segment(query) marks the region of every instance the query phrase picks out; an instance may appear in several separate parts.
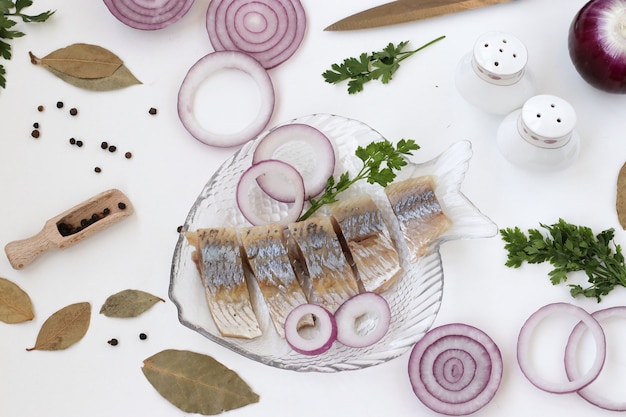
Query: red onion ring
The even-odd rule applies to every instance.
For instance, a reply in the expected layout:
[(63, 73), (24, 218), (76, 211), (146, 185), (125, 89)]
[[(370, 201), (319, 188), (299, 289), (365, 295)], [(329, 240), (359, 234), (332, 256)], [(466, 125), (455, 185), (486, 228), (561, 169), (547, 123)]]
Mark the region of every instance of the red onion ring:
[[(221, 147), (230, 147), (239, 145), (252, 139), (262, 132), (269, 122), (274, 109), (275, 100), (273, 84), (266, 70), (253, 58), (243, 53), (234, 51), (223, 51), (208, 54), (196, 62), (189, 70), (180, 88), (178, 96), (178, 111), (179, 117), (185, 128), (197, 139), (206, 144)], [(229, 134), (221, 134), (209, 131), (199, 123), (194, 113), (194, 95), (203, 81), (214, 73), (224, 69), (233, 69), (245, 72), (257, 83), (261, 98), (261, 105), (255, 119), (247, 126), (235, 133)]]
[(142, 30), (156, 30), (164, 28), (174, 23), (187, 14), (195, 0), (104, 0), (105, 4), (111, 13), (120, 21), (130, 27)]
[(258, 60), (267, 69), (273, 68), (284, 62), (294, 54), (302, 41), (306, 27), (306, 15), (300, 0), (266, 0), (262, 1), (240, 0), (211, 0), (206, 14), (206, 26), (211, 44), (216, 51), (229, 50), (234, 50), (246, 53)]
[[(598, 375), (603, 368), (606, 350), (606, 342), (603, 330), (599, 323), (588, 313), (580, 307), (567, 303), (553, 303), (542, 307), (530, 316), (521, 328), (518, 338), (517, 347), (517, 360), (522, 372), (533, 385), (545, 391), (558, 394), (575, 392), (590, 384)], [(567, 313), (579, 319), (589, 328), (596, 342), (596, 357), (590, 369), (583, 375), (565, 382), (551, 382), (542, 377), (531, 365), (529, 355), (532, 336), (535, 329), (546, 317), (555, 313)]]
[[(586, 324), (582, 322), (575, 326), (567, 342), (565, 353), (565, 366), (567, 377), (571, 380), (575, 380), (580, 378), (580, 373), (576, 363), (576, 354), (579, 343), (587, 328)], [(587, 386), (577, 391), (580, 396), (590, 403), (604, 409), (612, 411), (626, 411), (626, 401), (622, 401), (612, 400), (594, 391), (591, 386)], [(615, 317), (626, 318), (626, 307), (622, 306), (604, 309), (597, 311), (590, 315), (600, 323)]]
[(391, 318), (391, 310), (386, 300), (381, 295), (371, 292), (365, 292), (351, 297), (342, 303), (335, 312), (335, 318), (338, 330), (337, 339), (340, 343), (346, 346), (356, 348), (360, 348), (372, 345), (382, 339), (388, 331)]
[[(306, 355), (316, 355), (326, 352), (332, 345), (336, 339), (337, 333), (337, 328), (334, 317), (328, 310), (321, 306), (313, 304), (303, 304), (293, 309), (288, 315), (285, 321), (285, 338), (290, 347), (297, 352)], [(308, 322), (311, 315), (313, 319), (314, 326), (302, 325), (303, 322)]]
[(460, 323), (454, 323), (440, 326), (429, 331), (415, 345), (410, 355), (408, 371), (411, 384), (416, 395), (427, 407), (439, 413), (458, 416), (470, 414), (482, 408), (491, 401), (500, 386), (503, 370), (503, 364), (500, 350), (490, 337), (482, 331), (472, 326)]
[[(290, 165), (284, 162), (270, 159), (254, 164), (243, 173), (238, 182), (236, 192), (236, 198), (238, 207), (245, 218), (253, 225), (259, 225), (274, 222), (286, 225), (297, 220), (304, 206), (304, 184), (302, 178), (297, 170)], [(296, 198), (287, 210), (287, 214), (281, 218), (268, 219), (260, 214), (258, 209), (252, 204), (250, 199), (251, 191), (257, 185), (257, 179), (262, 176), (275, 173), (288, 179), (292, 186), (293, 194)]]
[[(258, 142), (253, 155), (253, 164), (268, 159), (275, 159), (283, 161), (291, 165), (299, 171), (303, 178), (305, 189), (305, 198), (314, 197), (321, 193), (325, 188), (329, 177), (333, 174), (335, 166), (335, 155), (333, 146), (329, 139), (321, 131), (309, 125), (296, 123), (280, 126), (272, 130)], [(284, 202), (294, 202), (294, 197), (289, 186), (285, 187), (285, 181), (282, 177), (267, 175), (258, 185), (269, 195), (276, 200)]]

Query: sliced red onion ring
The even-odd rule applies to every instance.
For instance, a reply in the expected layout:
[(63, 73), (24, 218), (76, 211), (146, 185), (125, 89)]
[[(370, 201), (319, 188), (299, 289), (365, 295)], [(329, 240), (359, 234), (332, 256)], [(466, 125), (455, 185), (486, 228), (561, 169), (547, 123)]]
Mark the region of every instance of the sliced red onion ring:
[[(581, 322), (574, 329), (569, 337), (565, 352), (565, 368), (567, 376), (571, 380), (575, 380), (580, 378), (580, 372), (576, 363), (576, 355), (581, 338), (587, 330), (585, 323)], [(613, 400), (608, 398), (593, 390), (590, 385), (577, 391), (579, 395), (590, 403), (607, 410), (614, 411), (626, 411), (626, 401)], [(626, 306), (619, 306), (596, 311), (590, 315), (600, 323), (610, 320), (615, 317), (626, 318)]]
[(143, 30), (156, 30), (164, 28), (174, 23), (187, 14), (195, 0), (104, 0), (105, 5), (114, 16), (123, 23), (132, 28)]
[[(275, 222), (286, 225), (297, 220), (304, 206), (304, 184), (300, 175), (297, 170), (290, 165), (284, 162), (276, 160), (265, 160), (253, 165), (243, 173), (237, 185), (236, 196), (237, 204), (244, 217), (253, 225), (257, 225), (266, 224), (270, 222)], [(261, 202), (254, 204), (252, 201), (253, 194), (251, 193), (254, 187), (258, 186), (257, 182), (259, 177), (275, 173), (288, 179), (296, 199), (287, 210), (286, 215), (279, 218), (269, 218), (262, 213), (267, 210), (267, 195), (263, 194), (260, 198)], [(274, 216), (282, 215), (279, 213)]]
[(337, 339), (340, 343), (346, 346), (356, 348), (360, 348), (372, 345), (382, 339), (388, 331), (391, 318), (391, 312), (388, 303), (381, 295), (371, 292), (365, 292), (351, 297), (342, 303), (335, 313), (335, 318), (338, 330)]
[[(305, 190), (305, 198), (314, 197), (323, 192), (329, 177), (333, 174), (335, 167), (335, 155), (333, 146), (327, 136), (317, 129), (307, 124), (294, 123), (277, 127), (272, 130), (259, 141), (253, 155), (253, 164), (268, 159), (276, 159), (288, 163), (298, 170), (303, 177)], [(289, 187), (285, 185), (285, 179), (279, 176), (269, 175), (259, 182), (259, 186), (269, 195), (278, 201), (287, 202), (294, 202), (294, 197)]]
[[(575, 392), (590, 384), (599, 374), (604, 364), (606, 351), (606, 344), (604, 332), (599, 323), (588, 313), (583, 309), (570, 303), (553, 303), (542, 307), (530, 316), (522, 327), (518, 337), (517, 350), (517, 358), (521, 371), (532, 384), (545, 391), (558, 394)], [(557, 382), (550, 381), (541, 376), (532, 365), (529, 357), (531, 340), (535, 329), (546, 317), (556, 313), (565, 313), (580, 319), (589, 329), (596, 343), (596, 356), (592, 365), (585, 374), (577, 378), (573, 378), (569, 381)]]
[(417, 342), (410, 355), (408, 371), (411, 384), (416, 395), (427, 407), (439, 413), (458, 416), (470, 414), (482, 408), (491, 401), (500, 386), (503, 370), (503, 364), (500, 350), (490, 337), (482, 331), (472, 326), (460, 323), (454, 323), (437, 327), (427, 332), (422, 339)]
[[(185, 128), (197, 139), (206, 144), (221, 147), (230, 147), (240, 145), (252, 139), (262, 132), (267, 125), (273, 112), (275, 100), (273, 84), (266, 70), (253, 58), (243, 53), (234, 51), (224, 51), (211, 53), (203, 57), (190, 68), (180, 88), (178, 96), (178, 109), (179, 117)], [(209, 131), (199, 123), (194, 112), (194, 99), (196, 92), (204, 80), (219, 70), (232, 69), (243, 71), (248, 74), (257, 84), (261, 99), (261, 105), (255, 119), (243, 129), (235, 133), (227, 134), (222, 134)]]
[(233, 50), (244, 52), (254, 57), (267, 69), (275, 67), (285, 61), (293, 55), (303, 39), (306, 27), (306, 15), (300, 0), (264, 0), (263, 2), (246, 0), (211, 0), (206, 14), (206, 26), (211, 44), (216, 51)]
[[(295, 308), (290, 312), (285, 321), (285, 337), (287, 342), (292, 349), (299, 353), (307, 355), (316, 355), (326, 352), (332, 345), (336, 339), (337, 333), (337, 328), (334, 317), (328, 310), (321, 306), (313, 304), (304, 304)], [(313, 319), (313, 326), (309, 325), (311, 315)]]

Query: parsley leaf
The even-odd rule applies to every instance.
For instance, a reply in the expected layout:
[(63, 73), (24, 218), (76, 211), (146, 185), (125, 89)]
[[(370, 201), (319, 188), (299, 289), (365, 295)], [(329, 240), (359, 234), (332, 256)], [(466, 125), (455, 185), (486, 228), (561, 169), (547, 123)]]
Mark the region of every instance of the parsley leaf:
[(395, 146), (387, 140), (369, 143), (366, 147), (359, 146), (354, 153), (364, 164), (355, 177), (351, 179), (348, 172), (342, 173), (337, 180), (332, 175), (328, 179), (323, 194), (317, 199), (309, 198), (310, 207), (298, 220), (305, 220), (324, 205), (336, 202), (339, 194), (347, 189), (353, 184), (361, 180), (366, 180), (371, 184), (378, 184), (385, 187), (395, 179), (396, 171), (407, 165), (407, 161), (402, 155), (412, 155), (412, 151), (421, 148), (412, 140), (401, 139)]
[(579, 285), (570, 284), (570, 294), (574, 297), (580, 295), (591, 298), (596, 298), (598, 302), (617, 286), (626, 286), (626, 266), (621, 246), (614, 242), (614, 229), (607, 229), (595, 235), (591, 228), (584, 226), (577, 226), (559, 219), (558, 223), (551, 225), (539, 224), (548, 233), (543, 233), (537, 229), (529, 229), (527, 235), (517, 227), (502, 229), (500, 233), (505, 245), (508, 255), (505, 265), (514, 268), (518, 268), (525, 262), (532, 264), (548, 262), (554, 267), (548, 274), (552, 285), (566, 282), (570, 272), (579, 271), (585, 272), (590, 285), (586, 287)]
[[(20, 18), (24, 23), (39, 22), (45, 22), (48, 18), (54, 14), (54, 11), (48, 11), (35, 15), (29, 15), (22, 12), (22, 11), (33, 4), (33, 0), (0, 0), (0, 57), (6, 60), (10, 60), (12, 56), (11, 44), (6, 41), (24, 36), (23, 32), (16, 30), (10, 30), (16, 25), (16, 21), (10, 18)], [(0, 64), (0, 88), (6, 88), (6, 71), (3, 65)]]
[(322, 75), (327, 83), (336, 84), (348, 80), (348, 94), (354, 94), (363, 91), (363, 85), (368, 82), (374, 80), (380, 80), (384, 85), (390, 82), (393, 76), (400, 66), (400, 62), (421, 50), (445, 38), (445, 36), (441, 36), (414, 50), (404, 51), (405, 47), (408, 45), (408, 41), (400, 42), (397, 46), (390, 42), (382, 51), (369, 53), (363, 53), (357, 58), (352, 57), (344, 59), (342, 63), (338, 64), (332, 64), (330, 69), (324, 72)]

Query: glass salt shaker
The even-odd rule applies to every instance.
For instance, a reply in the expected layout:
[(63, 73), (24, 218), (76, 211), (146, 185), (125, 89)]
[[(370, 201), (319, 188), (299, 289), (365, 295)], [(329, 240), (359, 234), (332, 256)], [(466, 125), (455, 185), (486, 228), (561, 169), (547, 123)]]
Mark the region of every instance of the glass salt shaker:
[(488, 32), (477, 39), (471, 52), (465, 55), (458, 64), (455, 74), (455, 81), (457, 89), (465, 100), (476, 107), (488, 113), (504, 115), (522, 106), (524, 102), (535, 94), (535, 90), (533, 76), (527, 67), (528, 55), (525, 45), (517, 38), (510, 34), (502, 32)]
[(521, 109), (515, 110), (506, 117), (499, 126), (497, 134), (497, 144), (500, 151), (508, 161), (522, 168), (539, 171), (555, 171), (567, 168), (577, 159), (580, 152), (580, 138), (575, 128), (576, 120), (576, 114), (574, 109), (567, 101), (552, 95), (537, 95), (527, 100)]

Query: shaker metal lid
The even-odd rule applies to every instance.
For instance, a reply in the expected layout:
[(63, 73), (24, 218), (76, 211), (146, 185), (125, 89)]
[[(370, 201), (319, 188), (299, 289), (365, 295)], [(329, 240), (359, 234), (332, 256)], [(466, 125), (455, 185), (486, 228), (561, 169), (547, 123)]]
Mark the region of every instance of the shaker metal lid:
[(550, 95), (537, 95), (527, 100), (522, 108), (518, 123), (518, 127), (521, 135), (529, 142), (537, 146), (548, 148), (555, 148), (563, 146), (569, 141), (575, 128), (576, 122), (576, 113), (573, 107), (565, 100), (556, 96)]
[(521, 79), (524, 73), (528, 59), (528, 54), (525, 45), (516, 37), (510, 34), (502, 32), (488, 32), (479, 37), (474, 45), (472, 61), (472, 65), (478, 76), (484, 80), (493, 84), (504, 85), (510, 85), (515, 83)]

